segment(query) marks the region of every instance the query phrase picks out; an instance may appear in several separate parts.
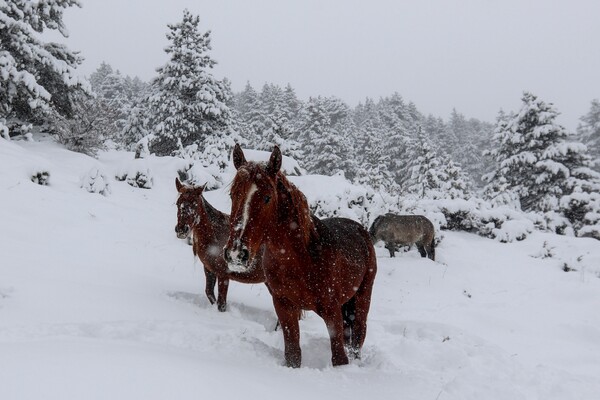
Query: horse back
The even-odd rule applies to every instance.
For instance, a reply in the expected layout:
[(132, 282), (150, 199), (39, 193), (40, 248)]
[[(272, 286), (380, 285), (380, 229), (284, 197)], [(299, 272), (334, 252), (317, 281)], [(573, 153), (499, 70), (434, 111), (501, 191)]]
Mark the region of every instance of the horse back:
[(390, 242), (402, 244), (423, 243), (429, 243), (433, 240), (435, 233), (434, 227), (430, 220), (421, 215), (400, 215), (390, 213), (377, 217), (371, 228), (373, 241), (383, 240), (385, 242)]
[[(337, 263), (341, 263), (347, 272), (353, 271), (357, 274), (363, 274), (365, 269), (373, 267), (375, 256), (373, 245), (368, 232), (362, 225), (355, 221), (345, 218), (330, 218), (319, 220), (315, 218), (315, 223), (319, 237), (319, 244), (316, 248), (323, 249), (332, 249), (331, 256), (335, 258)], [(319, 252), (321, 257), (328, 253)]]

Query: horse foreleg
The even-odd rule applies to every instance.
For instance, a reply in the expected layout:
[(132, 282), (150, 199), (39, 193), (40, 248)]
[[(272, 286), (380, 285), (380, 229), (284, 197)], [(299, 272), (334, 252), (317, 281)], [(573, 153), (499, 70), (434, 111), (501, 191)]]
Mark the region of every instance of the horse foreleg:
[(214, 290), (217, 279), (216, 274), (210, 271), (205, 267), (204, 269), (206, 281), (205, 288), (205, 293), (210, 303), (213, 304), (216, 302), (215, 293), (214, 295)]
[(393, 243), (386, 243), (386, 246), (385, 246), (389, 251), (391, 259), (393, 257), (395, 257), (395, 247)]
[(298, 320), (300, 314), (300, 310), (284, 298), (279, 298), (273, 297), (273, 302), (279, 323), (281, 326), (284, 338), (284, 353), (286, 366), (294, 368), (299, 368), (301, 364), (301, 356), (300, 341), (299, 324)]
[(227, 295), (229, 284), (229, 279), (220, 277), (218, 279), (218, 297), (217, 302), (218, 310), (222, 312), (226, 311), (226, 307)]

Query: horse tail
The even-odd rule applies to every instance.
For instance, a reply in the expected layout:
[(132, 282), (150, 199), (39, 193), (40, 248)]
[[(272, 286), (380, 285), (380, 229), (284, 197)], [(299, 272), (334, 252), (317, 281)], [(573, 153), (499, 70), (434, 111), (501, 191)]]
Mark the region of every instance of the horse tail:
[(344, 329), (344, 333), (345, 343), (350, 346), (351, 340), (354, 323), (356, 315), (356, 300), (354, 296), (342, 305), (342, 312)]

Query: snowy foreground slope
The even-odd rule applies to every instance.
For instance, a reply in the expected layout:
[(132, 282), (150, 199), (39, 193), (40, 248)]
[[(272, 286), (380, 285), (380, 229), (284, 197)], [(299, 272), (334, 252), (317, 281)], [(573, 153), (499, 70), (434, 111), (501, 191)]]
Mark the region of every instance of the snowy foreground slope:
[[(178, 164), (171, 158), (147, 160), (155, 178), (152, 190), (132, 188), (124, 182), (111, 182), (112, 194), (106, 197), (80, 189), (80, 177), (95, 166), (111, 177), (133, 157), (130, 153), (105, 153), (97, 160), (67, 151), (50, 142), (10, 142), (0, 139), (0, 399), (203, 399), (208, 398), (313, 399), (352, 398), (391, 399), (600, 399), (600, 241), (535, 233), (522, 242), (503, 244), (466, 233), (447, 232), (437, 251), (438, 262), (420, 258), (414, 250), (391, 260), (386, 250), (378, 246), (378, 272), (362, 360), (341, 368), (331, 368), (329, 343), (323, 321), (311, 312), (301, 323), (303, 366), (298, 371), (283, 367), (283, 341), (280, 333), (273, 330), (276, 320), (265, 285), (231, 284), (228, 311), (220, 314), (203, 295), (204, 277), (201, 264), (193, 259), (191, 248), (173, 234), (176, 220), (174, 178)], [(208, 199), (220, 209), (228, 211), (226, 188), (207, 193)], [(40, 168), (51, 171), (50, 187), (31, 183), (29, 175)], [(578, 271), (563, 272), (564, 262)], [(299, 184), (310, 185), (310, 178), (303, 177)], [(548, 247), (555, 256), (543, 258)]]

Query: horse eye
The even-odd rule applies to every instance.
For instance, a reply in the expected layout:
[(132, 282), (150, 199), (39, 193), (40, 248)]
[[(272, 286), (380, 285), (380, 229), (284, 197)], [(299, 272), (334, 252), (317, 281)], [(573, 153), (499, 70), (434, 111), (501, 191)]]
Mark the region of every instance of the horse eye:
[(268, 204), (271, 198), (270, 196), (265, 196), (264, 200), (265, 204)]

